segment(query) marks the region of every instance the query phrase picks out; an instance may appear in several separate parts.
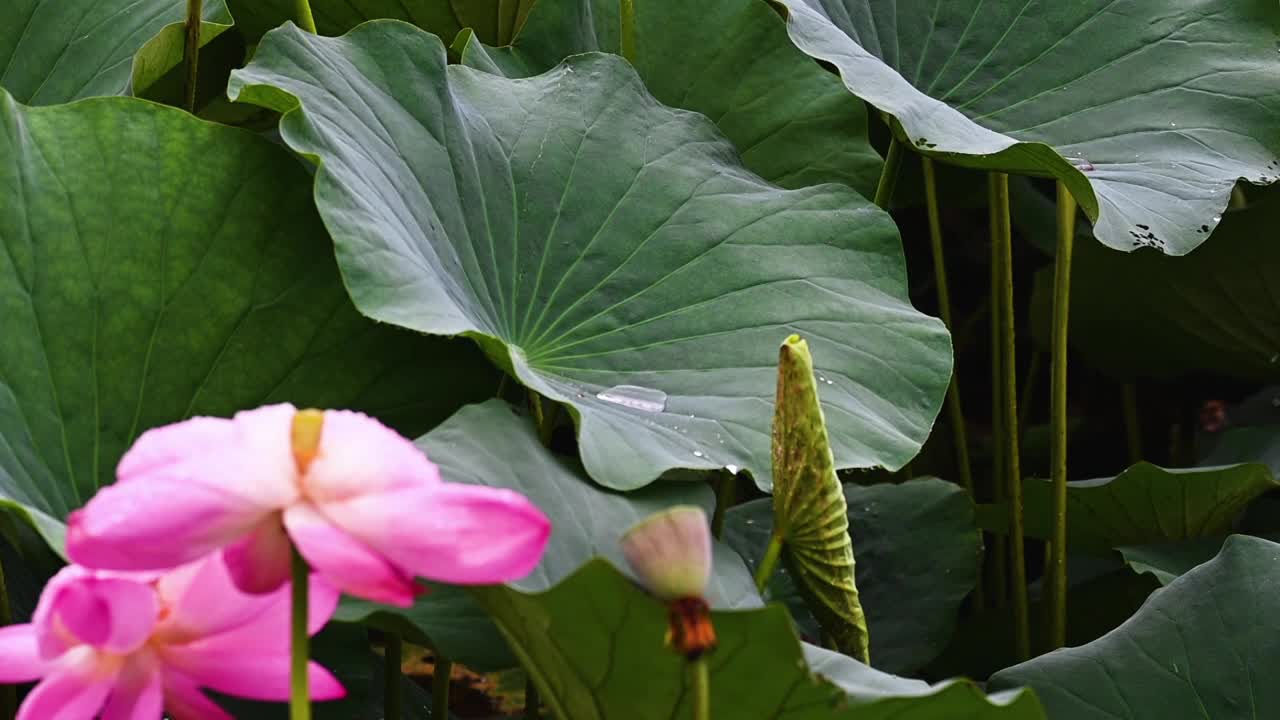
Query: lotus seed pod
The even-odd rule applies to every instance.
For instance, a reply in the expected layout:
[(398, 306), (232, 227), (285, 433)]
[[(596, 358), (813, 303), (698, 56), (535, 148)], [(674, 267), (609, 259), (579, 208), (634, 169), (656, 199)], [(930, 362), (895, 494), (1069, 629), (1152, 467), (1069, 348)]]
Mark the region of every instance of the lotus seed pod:
[(630, 566), (641, 582), (654, 594), (666, 600), (703, 596), (709, 579), (711, 567), (711, 540), (707, 517), (702, 508), (695, 506), (676, 506), (650, 516), (630, 528), (621, 539), (622, 550)]

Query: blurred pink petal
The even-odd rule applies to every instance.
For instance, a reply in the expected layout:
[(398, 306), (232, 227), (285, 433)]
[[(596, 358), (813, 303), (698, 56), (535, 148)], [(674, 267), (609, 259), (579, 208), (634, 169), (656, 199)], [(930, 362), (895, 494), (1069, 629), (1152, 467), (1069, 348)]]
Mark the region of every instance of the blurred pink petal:
[(4, 627), (0, 627), (0, 683), (10, 684), (31, 682), (43, 676), (49, 670), (49, 663), (42, 658), (38, 649), (34, 624), (23, 624)]
[[(289, 667), (290, 585), (267, 594), (248, 594), (237, 589), (219, 553), (164, 574), (93, 571), (75, 565), (64, 569), (44, 589), (32, 625), (0, 629), (0, 681), (23, 682), (43, 678), (21, 707), (24, 720), (92, 718), (101, 716), (103, 720), (158, 720), (163, 694), (168, 712), (175, 717), (199, 719), (229, 717), (198, 692), (199, 685), (255, 699), (287, 700)], [(314, 634), (331, 618), (338, 601), (338, 591), (318, 577), (312, 577), (309, 629)], [(320, 665), (311, 666), (315, 699), (339, 698), (344, 690)]]
[(524, 577), (538, 564), (552, 529), (546, 516), (524, 496), (511, 490), (455, 483), (441, 483), (382, 494), (369, 494), (321, 506), (326, 516), (390, 559), (407, 574), (454, 584), (485, 584), (507, 582)]
[[(289, 696), (290, 658), (288, 652), (272, 655), (256, 653), (234, 655), (219, 649), (209, 649), (192, 645), (167, 647), (163, 653), (166, 664), (174, 668), (200, 686), (240, 697), (262, 700), (287, 700)], [(311, 696), (315, 700), (329, 700), (345, 697), (345, 689), (327, 670), (312, 661), (309, 666)]]
[(183, 468), (192, 459), (209, 452), (211, 448), (224, 448), (235, 442), (236, 434), (234, 423), (229, 419), (205, 417), (196, 417), (189, 420), (148, 430), (139, 436), (117, 465), (117, 476), (122, 482), (169, 470), (178, 473), (189, 472)]
[(232, 716), (203, 694), (194, 682), (174, 671), (166, 670), (163, 681), (164, 707), (173, 720), (235, 720)]
[(167, 569), (193, 561), (239, 538), (271, 513), (217, 487), (164, 480), (118, 483), (101, 489), (85, 507), (68, 517), (67, 552), (72, 561), (88, 567), (118, 570)]
[(325, 413), (319, 454), (309, 466), (303, 481), (308, 498), (315, 504), (403, 487), (417, 487), (440, 482), (439, 470), (412, 442), (372, 418), (360, 413), (330, 410)]
[(271, 514), (245, 537), (225, 549), (223, 555), (225, 563), (238, 588), (249, 593), (270, 593), (290, 580), (292, 555), (290, 541), (279, 514)]
[(409, 607), (418, 591), (413, 579), (389, 563), (385, 558), (332, 524), (312, 507), (307, 505), (296, 505), (285, 512), (285, 525), (299, 552), (311, 567), (323, 578), (341, 591), (361, 597), (402, 607)]
[(17, 716), (17, 720), (91, 720), (97, 716), (114, 683), (120, 664), (118, 660), (102, 658), (97, 650), (88, 646), (79, 646), (62, 655), (44, 679), (25, 697)]
[(155, 658), (149, 651), (132, 655), (121, 670), (101, 715), (101, 720), (155, 720), (160, 717), (163, 709), (162, 674)]

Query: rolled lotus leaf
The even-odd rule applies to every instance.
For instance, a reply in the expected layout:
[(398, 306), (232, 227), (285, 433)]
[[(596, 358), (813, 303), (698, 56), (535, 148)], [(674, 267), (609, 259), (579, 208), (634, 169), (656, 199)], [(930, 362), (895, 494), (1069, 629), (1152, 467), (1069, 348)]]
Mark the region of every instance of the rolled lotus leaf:
[(784, 543), (784, 558), (798, 583), (801, 592), (823, 630), (833, 638), (837, 648), (869, 665), (869, 635), (855, 580), (855, 563), (845, 498), (837, 476), (818, 393), (818, 382), (827, 382), (816, 375), (808, 345), (799, 335), (791, 335), (780, 348), (775, 417), (772, 432), (772, 465), (774, 480), (775, 533)]

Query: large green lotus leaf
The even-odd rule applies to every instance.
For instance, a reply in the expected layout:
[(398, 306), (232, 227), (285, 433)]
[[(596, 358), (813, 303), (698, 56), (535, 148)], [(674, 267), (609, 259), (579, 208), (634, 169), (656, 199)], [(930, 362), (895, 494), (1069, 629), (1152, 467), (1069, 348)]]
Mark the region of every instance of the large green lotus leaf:
[(23, 108), (0, 90), (0, 222), (0, 305), (4, 342), (0, 343), (0, 498), (39, 511), (32, 519), (56, 547), (61, 538), (46, 521), (63, 517), (112, 480), (117, 459), (144, 429), (200, 414), (225, 415), (266, 402), (365, 409), (409, 433), (422, 433), (466, 401), (492, 393), (495, 375), (468, 345), (414, 334), (370, 322), (354, 309), (343, 288), (329, 242), (311, 203), (309, 175), (286, 151), (250, 133), (198, 121), (181, 111), (127, 98), (94, 99), (50, 108)]
[(900, 241), (890, 219), (851, 190), (831, 184), (789, 192), (768, 184), (738, 165), (735, 152), (704, 116), (658, 105), (623, 59), (595, 53), (574, 56), (547, 74), (517, 81), (446, 63), (440, 40), (405, 23), (379, 20), (333, 40), (282, 27), (265, 37), (252, 64), (232, 75), (230, 95), (286, 112), (281, 135), (297, 151), (320, 160), (315, 199), (337, 246), (338, 260), (357, 306), (370, 317), (428, 333), (472, 335), (522, 383), (571, 408), (586, 469), (594, 479), (615, 489), (636, 489), (671, 469), (745, 468), (764, 489), (770, 482), (769, 430), (778, 343), (795, 331), (809, 338), (819, 359), (824, 406), (837, 465), (899, 467), (917, 452), (936, 415), (950, 373), (949, 339), (942, 324), (915, 311), (908, 302)]
[(1126, 563), (1138, 573), (1149, 573), (1163, 585), (1167, 585), (1174, 579), (1215, 557), (1220, 550), (1226, 538), (1222, 537), (1208, 537), (1169, 543), (1128, 546), (1117, 548)]
[[(451, 481), (513, 489), (525, 495), (548, 515), (554, 531), (541, 561), (531, 574), (511, 586), (525, 592), (539, 592), (554, 586), (594, 557), (606, 557), (619, 567), (627, 567), (618, 540), (632, 524), (672, 505), (700, 505), (711, 514), (715, 496), (705, 484), (662, 482), (625, 494), (603, 489), (588, 480), (579, 465), (549, 452), (541, 444), (531, 420), (516, 415), (504, 401), (494, 400), (466, 407), (416, 442)], [(407, 611), (346, 597), (337, 615), (338, 620), (367, 622), (400, 632), (478, 671), (512, 668), (518, 662), (490, 622), (460, 587), (436, 586)], [(708, 598), (714, 608), (758, 607), (761, 603), (752, 578), (736, 553), (729, 547), (716, 542)]]
[[(1173, 258), (1145, 250), (1122, 257), (1090, 244), (1078, 245), (1073, 260), (1073, 285), (1083, 291), (1071, 293), (1071, 345), (1089, 364), (1119, 378), (1173, 378), (1197, 371), (1263, 382), (1280, 380), (1280, 295), (1274, 291), (1275, 278), (1280, 276), (1280, 243), (1275, 242), (1275, 229), (1280, 223), (1280, 202), (1270, 201), (1226, 214), (1213, 241), (1186, 258)], [(1037, 275), (1035, 293), (1037, 340), (1047, 345), (1053, 280), (1051, 271)]]
[(1163, 720), (1187, 718), (1267, 718), (1280, 716), (1280, 686), (1272, 678), (1272, 669), (1280, 665), (1280, 639), (1270, 629), (1280, 608), (1280, 545), (1260, 538), (1237, 536), (1229, 539), (1216, 559), (1194, 569), (1153, 594), (1135, 616), (1104, 637), (1081, 647), (1062, 649), (998, 673), (991, 679), (991, 687), (1004, 688), (1028, 685), (1035, 689), (1054, 718), (1121, 718), (1125, 720)]
[[(975, 523), (973, 503), (960, 486), (935, 478), (917, 478), (904, 483), (864, 486), (845, 484), (844, 491), (853, 543), (857, 553), (856, 580), (870, 633), (872, 665), (882, 670), (901, 674), (912, 673), (935, 658), (947, 645), (956, 626), (958, 610), (977, 582), (981, 546)], [(754, 569), (760, 560), (772, 530), (773, 517), (771, 500), (759, 499), (734, 507), (726, 515), (724, 538)], [(777, 572), (767, 589), (768, 599), (786, 603), (802, 629), (816, 639), (817, 629), (788, 572)]]
[(1028, 0), (1021, 2), (886, 0), (777, 0), (787, 8), (790, 38), (809, 55), (836, 66), (850, 92), (895, 117), (910, 144), (949, 162), (1010, 172), (1053, 176), (1063, 180), (1092, 220), (1097, 239), (1118, 250), (1150, 245), (1174, 255), (1190, 252), (1213, 230), (1238, 177), (1269, 184), (1280, 174), (1280, 59), (1275, 48), (1280, 6), (1269, 0), (1182, 0)]
[[(1116, 477), (1070, 482), (1067, 491), (1067, 521), (1068, 543), (1074, 551), (1105, 553), (1122, 546), (1170, 542), (1225, 535), (1249, 502), (1278, 485), (1269, 469), (1260, 463), (1247, 463), (1227, 466), (1183, 469), (1166, 469), (1141, 461)], [(1051, 531), (1052, 488), (1049, 481), (1028, 478), (1024, 485), (1025, 533), (1031, 537), (1048, 538)], [(996, 517), (1000, 510), (994, 506), (984, 506), (983, 524), (997, 530), (1003, 529)]]
[[(642, 720), (693, 717), (685, 660), (664, 645), (668, 609), (624, 577), (602, 558), (589, 564), (546, 593), (527, 594), (502, 586), (476, 588), (473, 593), (510, 641), (552, 712), (562, 720), (597, 720), (620, 717)], [(786, 610), (777, 605), (761, 609), (713, 612), (713, 621), (720, 646), (708, 658), (711, 677), (711, 708), (714, 717), (885, 720), (937, 720), (953, 718), (1028, 720), (1044, 717), (1038, 702), (1030, 692), (1006, 692), (988, 698), (972, 684), (962, 681), (933, 686), (890, 676), (819, 650), (803, 653)], [(805, 659), (807, 654), (823, 673), (830, 673), (837, 684), (814, 675)]]
[[(118, 95), (147, 88), (168, 69), (182, 62), (186, 0), (6, 0), (0, 7), (0, 86), (17, 100), (30, 105), (51, 105), (94, 96)], [(229, 27), (232, 21), (224, 0), (206, 0), (202, 8), (201, 45), (205, 44)]]
[[(839, 80), (796, 49), (788, 40), (782, 19), (770, 6), (757, 0), (648, 0), (635, 3), (635, 67), (653, 97), (665, 104), (699, 112), (713, 119), (721, 132), (739, 149), (745, 167), (774, 183), (791, 189), (830, 181), (849, 185), (870, 198), (881, 171), (881, 159), (868, 142), (865, 106), (848, 95)], [(462, 51), (463, 63), (523, 78), (549, 70), (571, 54), (590, 51), (619, 52), (619, 0), (539, 0), (512, 47), (486, 48), (472, 39)]]

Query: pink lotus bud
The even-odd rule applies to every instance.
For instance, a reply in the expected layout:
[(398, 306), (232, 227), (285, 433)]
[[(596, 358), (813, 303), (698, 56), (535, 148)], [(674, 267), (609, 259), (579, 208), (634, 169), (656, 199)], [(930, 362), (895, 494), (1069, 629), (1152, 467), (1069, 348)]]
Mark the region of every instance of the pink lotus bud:
[(653, 593), (666, 600), (703, 597), (710, 576), (711, 566), (711, 541), (707, 518), (703, 510), (696, 506), (676, 506), (650, 516), (630, 528), (621, 538), (621, 545), (627, 561), (642, 583)]

